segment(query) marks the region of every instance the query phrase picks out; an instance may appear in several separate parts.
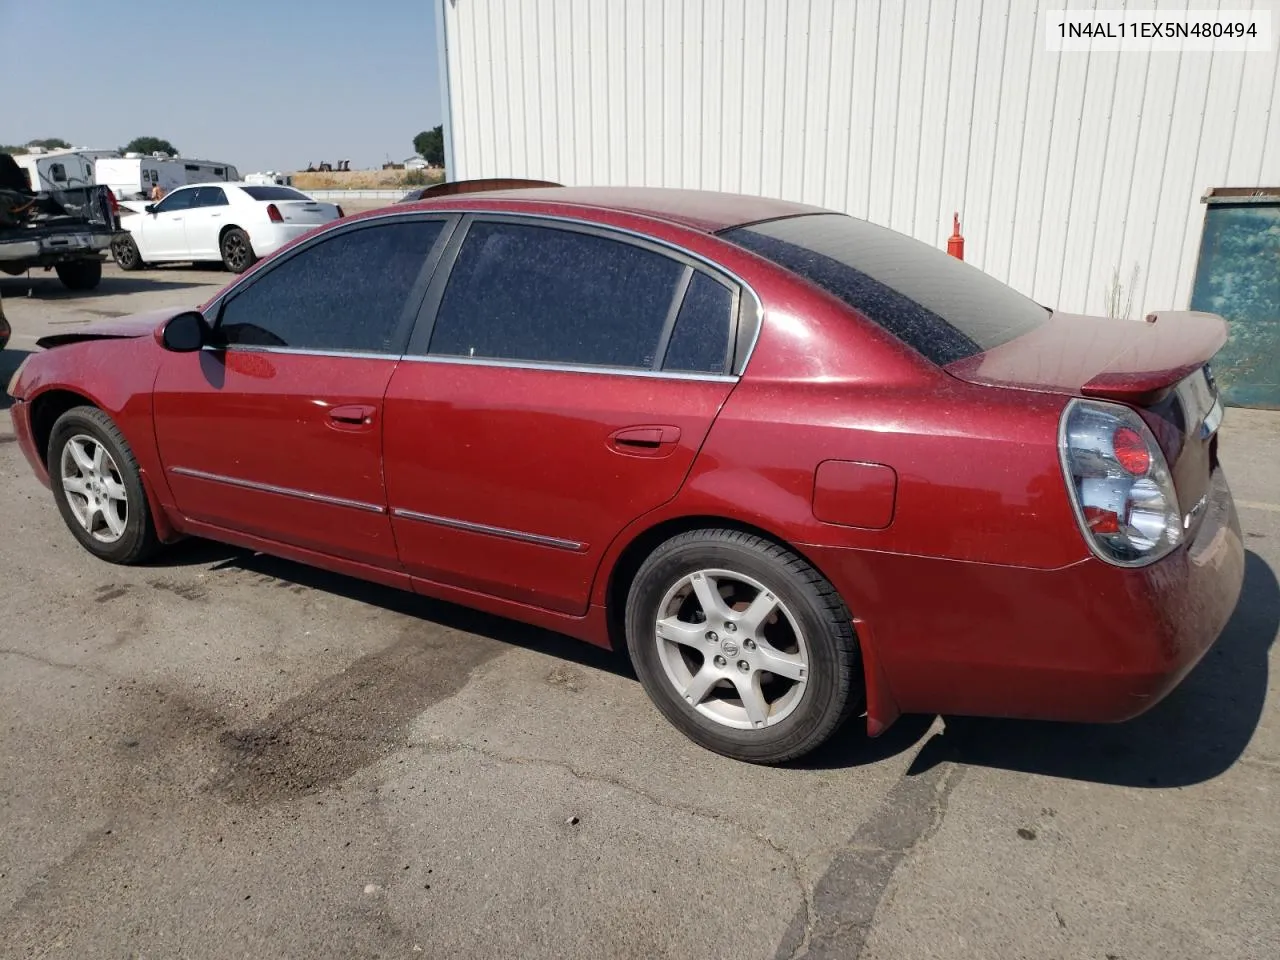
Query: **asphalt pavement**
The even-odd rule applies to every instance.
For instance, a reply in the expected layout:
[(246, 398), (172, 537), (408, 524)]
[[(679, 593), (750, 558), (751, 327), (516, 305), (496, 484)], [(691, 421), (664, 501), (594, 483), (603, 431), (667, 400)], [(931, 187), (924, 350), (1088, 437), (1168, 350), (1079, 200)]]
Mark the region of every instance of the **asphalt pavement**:
[[(1280, 957), (1280, 740), (1275, 647), (1280, 621), (1280, 414), (1229, 409), (1221, 448), (1249, 548), (1244, 598), (1221, 640), (1178, 690), (1138, 721), (1109, 727), (908, 716), (876, 741), (852, 724), (802, 766), (774, 770), (733, 762), (693, 747), (656, 713), (622, 659), (563, 637), (245, 551), (188, 540), (143, 568), (97, 562), (76, 544), (15, 446), (7, 412), (0, 415), (0, 957), (168, 957), (785, 958), (1053, 958), (1230, 960)], [(163, 269), (125, 275), (110, 266), (98, 292), (70, 295), (51, 277), (0, 279), (14, 341), (0, 356), (0, 385), (40, 334), (154, 307), (202, 302), (230, 277), (215, 269)]]

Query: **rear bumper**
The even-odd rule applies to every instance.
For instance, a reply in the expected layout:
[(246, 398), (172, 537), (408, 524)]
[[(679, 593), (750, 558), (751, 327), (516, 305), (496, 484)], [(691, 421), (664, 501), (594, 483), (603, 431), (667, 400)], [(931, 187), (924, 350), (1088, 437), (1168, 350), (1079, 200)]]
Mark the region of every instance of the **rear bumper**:
[(80, 233), (62, 232), (45, 237), (12, 241), (0, 243), (0, 260), (21, 266), (25, 269), (35, 266), (50, 266), (67, 261), (101, 257), (109, 250), (113, 237), (111, 233), (87, 229)]
[(868, 669), (869, 702), (878, 705), (870, 717), (872, 730), (880, 729), (900, 711), (1091, 722), (1119, 722), (1143, 713), (1175, 688), (1217, 639), (1234, 610), (1244, 578), (1244, 551), (1237, 515), (1225, 477), (1220, 469), (1213, 474), (1206, 510), (1194, 539), (1151, 567), (1120, 569), (1093, 557), (1058, 570), (1038, 570), (813, 547), (812, 555), (868, 626), (862, 640), (875, 646), (864, 657), (875, 669)]

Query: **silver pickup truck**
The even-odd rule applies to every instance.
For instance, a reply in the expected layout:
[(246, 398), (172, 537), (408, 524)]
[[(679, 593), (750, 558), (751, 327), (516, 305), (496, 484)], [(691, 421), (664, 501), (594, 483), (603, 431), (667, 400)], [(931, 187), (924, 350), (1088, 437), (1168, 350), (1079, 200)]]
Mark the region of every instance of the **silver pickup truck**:
[(53, 269), (63, 284), (70, 290), (91, 290), (100, 283), (103, 261), (120, 230), (116, 201), (108, 188), (100, 185), (44, 192), (33, 191), (26, 175), (9, 154), (0, 153), (0, 272), (16, 276), (34, 268)]

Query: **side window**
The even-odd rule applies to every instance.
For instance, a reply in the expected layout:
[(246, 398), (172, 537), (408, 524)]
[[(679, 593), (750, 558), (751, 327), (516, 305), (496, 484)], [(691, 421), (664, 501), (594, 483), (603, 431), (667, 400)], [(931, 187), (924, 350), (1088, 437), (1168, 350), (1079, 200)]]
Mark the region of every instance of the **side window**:
[(192, 189), (178, 190), (169, 195), (155, 205), (155, 212), (160, 213), (176, 212), (192, 207), (196, 191)]
[(388, 223), (343, 232), (308, 247), (271, 268), (229, 299), (220, 314), (218, 329), (221, 344), (269, 346), (331, 351), (400, 352), (419, 303), (409, 303), (432, 247), (444, 227), (438, 220)]
[(728, 287), (704, 273), (695, 272), (679, 311), (663, 364), (664, 371), (722, 374), (729, 372), (729, 347), (733, 316), (733, 293)]
[(627, 242), (560, 228), (477, 221), (471, 226), (450, 275), (430, 338), (429, 353), (438, 355), (645, 369), (654, 367), (665, 320), (684, 266), (671, 258)]
[(52, 163), (49, 168), (49, 174), (52, 181), (61, 183), (66, 182), (67, 179), (64, 165), (61, 163)]
[(224, 206), (228, 204), (225, 193), (221, 188), (211, 187), (201, 187), (196, 189), (196, 197), (191, 206), (196, 207), (203, 207)]

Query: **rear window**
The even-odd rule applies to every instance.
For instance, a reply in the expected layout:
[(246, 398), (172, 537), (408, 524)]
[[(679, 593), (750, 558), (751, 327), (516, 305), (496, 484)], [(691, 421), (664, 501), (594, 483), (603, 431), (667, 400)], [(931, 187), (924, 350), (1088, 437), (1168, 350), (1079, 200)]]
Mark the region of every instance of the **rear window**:
[(986, 351), (1030, 332), (1049, 320), (1050, 311), (973, 266), (903, 234), (842, 214), (814, 214), (769, 221), (724, 231), (721, 236), (772, 261), (833, 294), (933, 362), (943, 365)]
[(264, 201), (287, 200), (298, 200), (309, 201), (311, 198), (300, 192), (291, 188), (279, 186), (247, 186), (242, 188), (245, 193), (255, 200)]

